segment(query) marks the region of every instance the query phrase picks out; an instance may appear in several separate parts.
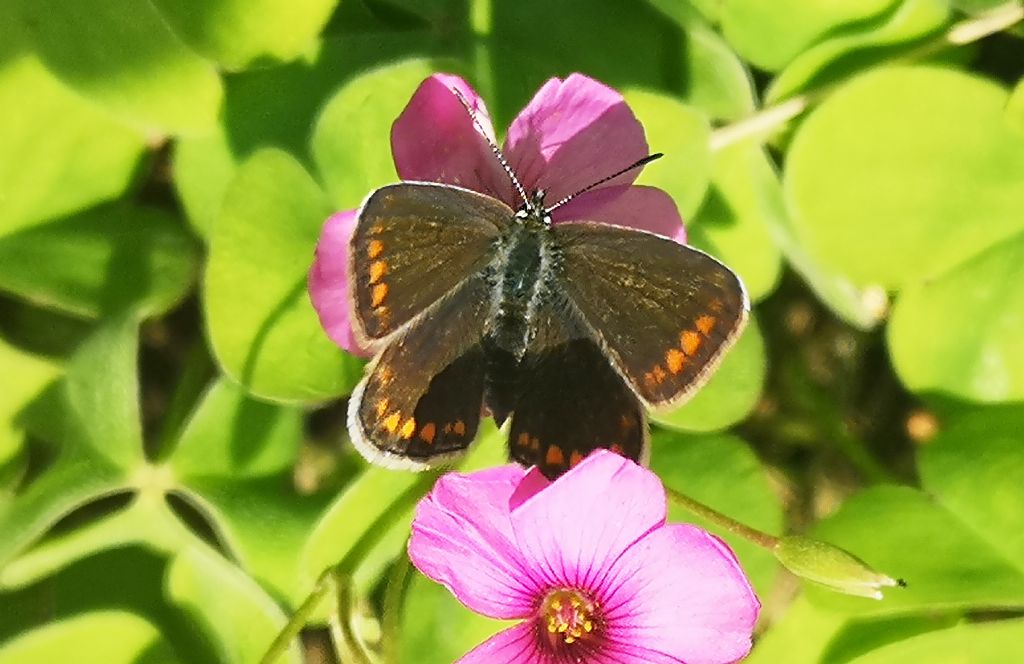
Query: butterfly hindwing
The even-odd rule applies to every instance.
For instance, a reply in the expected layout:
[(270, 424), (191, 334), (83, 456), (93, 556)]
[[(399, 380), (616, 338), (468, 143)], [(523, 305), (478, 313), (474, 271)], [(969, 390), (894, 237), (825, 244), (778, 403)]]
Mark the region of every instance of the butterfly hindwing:
[(645, 462), (647, 454), (647, 423), (643, 407), (618, 373), (613, 369), (598, 343), (567, 307), (563, 294), (549, 292), (537, 307), (531, 322), (535, 334), (519, 370), (518, 395), (510, 429), (509, 442), (510, 458), (526, 466), (535, 465), (549, 478), (557, 477), (598, 448), (608, 448), (639, 462)]
[(419, 469), (441, 464), (462, 454), (475, 438), (481, 416), (485, 365), (481, 343), (489, 299), (489, 290), (480, 275), (469, 279), (435, 305), (428, 316), (417, 320), (399, 334), (371, 363), (364, 378), (351, 397), (348, 415), (348, 426), (353, 442), (365, 456), (385, 466)]
[(742, 283), (732, 271), (706, 254), (663, 237), (640, 231), (595, 223), (583, 222), (557, 225), (551, 229), (560, 253), (560, 277), (566, 293), (633, 389), (646, 402), (654, 407), (679, 403), (703, 384), (727, 349), (737, 337), (747, 317), (749, 305)]
[(353, 295), (354, 327), (362, 341), (369, 343), (388, 336), (426, 310), (460, 283), (483, 268), (493, 257), (497, 238), (512, 220), (513, 211), (496, 199), (469, 190), (436, 184), (404, 182), (376, 189), (367, 199), (360, 210), (350, 246), (350, 277)]

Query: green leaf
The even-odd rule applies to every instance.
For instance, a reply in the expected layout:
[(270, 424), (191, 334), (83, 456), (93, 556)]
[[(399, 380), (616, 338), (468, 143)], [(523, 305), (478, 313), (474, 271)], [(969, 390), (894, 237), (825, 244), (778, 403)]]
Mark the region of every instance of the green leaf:
[(1020, 135), (1024, 136), (1024, 77), (1022, 77), (1014, 88), (1009, 99), (1005, 110), (1007, 123)]
[(282, 476), (236, 479), (228, 477), (192, 477), (184, 480), (184, 486), (174, 490), (175, 494), (194, 506), (208, 521), (217, 534), (220, 542), (246, 572), (292, 606), (299, 606), (309, 589), (304, 583), (304, 570), (300, 558), (303, 545), (314, 529), (330, 498), (326, 495), (301, 496), (296, 490), (290, 474)]
[(291, 60), (310, 48), (339, 0), (248, 0), (153, 0), (163, 17), (184, 41), (201, 54), (218, 62), (229, 69), (240, 69), (254, 63), (269, 60)]
[(1024, 426), (1024, 405), (1015, 404), (998, 408), (977, 409), (958, 419), (922, 449), (919, 459), (920, 479), (927, 490), (939, 497), (945, 509), (982, 538), (1007, 561), (1013, 563), (1024, 575), (1024, 456), (1021, 445)]
[(814, 604), (802, 593), (787, 607), (780, 620), (776, 620), (756, 643), (752, 654), (744, 662), (748, 664), (771, 664), (782, 661), (792, 664), (831, 664), (837, 662), (861, 661), (856, 658), (882, 646), (955, 624), (959, 617), (955, 614), (914, 616), (885, 617), (866, 620), (852, 617), (848, 614), (830, 611)]
[(310, 535), (301, 553), (302, 588), (305, 593), (312, 587), (322, 571), (340, 562), (367, 531), (376, 526), (375, 522), (384, 515), (397, 511), (388, 518), (387, 531), (361, 561), (354, 578), (360, 592), (365, 592), (380, 576), (394, 558), (402, 552), (409, 535), (412, 513), (412, 500), (426, 493), (429, 486), (423, 483), (435, 476), (396, 471), (375, 467), (369, 467), (349, 484), (325, 512)]
[(826, 664), (822, 657), (829, 644), (849, 620), (847, 615), (828, 611), (819, 607), (808, 601), (805, 595), (800, 595), (786, 608), (781, 620), (774, 622), (761, 639), (757, 640), (750, 656), (745, 660), (743, 664), (774, 664), (785, 661), (789, 664)]
[(682, 64), (684, 72), (682, 91), (683, 100), (700, 108), (716, 119), (736, 120), (751, 114), (755, 109), (755, 101), (753, 83), (750, 72), (725, 41), (689, 2), (681, 2), (677, 0), (649, 0), (650, 3), (681, 28), (684, 38), (682, 46)]
[(893, 12), (877, 21), (830, 38), (799, 54), (773, 81), (766, 94), (766, 104), (775, 104), (798, 93), (834, 82), (856, 71), (863, 70), (883, 60), (895, 58), (924, 39), (940, 32), (949, 21), (950, 13), (947, 0), (903, 0)]
[[(362, 33), (325, 37), (316, 53), (308, 60), (231, 75), (227, 80), (227, 94), (223, 120), (229, 143), (237, 158), (242, 159), (261, 147), (276, 146), (290, 152), (309, 166), (311, 130), (327, 99), (347, 82), (361, 72), (405, 57), (432, 55), (439, 49), (435, 44), (436, 36), (424, 31), (410, 30), (393, 33)], [(409, 101), (407, 97), (393, 102), (403, 105)], [(383, 137), (373, 136), (374, 140), (387, 140), (388, 132)], [(356, 5), (346, 2), (342, 7)], [(390, 155), (390, 146), (384, 154)]]
[(20, 588), (39, 582), (76, 562), (102, 551), (136, 545), (140, 545), (162, 552), (174, 552), (189, 542), (191, 537), (183, 525), (167, 512), (161, 495), (148, 495), (144, 497), (135, 497), (128, 506), (68, 531), (53, 534), (5, 565), (0, 573), (0, 586), (7, 588)]
[(424, 664), (448, 664), (457, 660), (463, 655), (498, 632), (516, 623), (494, 620), (473, 612), (461, 604), (447, 589), (418, 573), (413, 571), (402, 610), (402, 622), (397, 661)]
[[(889, 615), (914, 611), (996, 607), (1024, 607), (1024, 570), (1019, 559), (1011, 561), (991, 546), (991, 539), (1010, 534), (1000, 532), (980, 533), (973, 525), (962, 521), (929, 495), (907, 487), (885, 486), (868, 489), (846, 501), (837, 513), (820, 523), (814, 530), (814, 536), (847, 549), (884, 573), (905, 579), (908, 587), (890, 591), (882, 601), (850, 597), (808, 587), (808, 594), (816, 603), (834, 610), (860, 614)], [(927, 555), (922, 555), (921, 542), (928, 542)], [(961, 472), (969, 472), (970, 464), (964, 464)]]
[(83, 344), (70, 361), (65, 377), (25, 412), (25, 426), (32, 434), (62, 446), (55, 462), (6, 505), (0, 505), (0, 567), (69, 512), (92, 499), (125, 489), (128, 471), (143, 464), (136, 370), (137, 334), (138, 320), (131, 315), (124, 315), (103, 325)]
[(180, 662), (164, 640), (158, 628), (138, 615), (124, 611), (106, 610), (86, 613), (56, 621), (26, 633), (7, 643), (0, 651), (0, 664), (28, 664), (67, 661), (71, 652), (76, 663), (137, 664), (144, 662)]
[(147, 315), (162, 313), (178, 303), (190, 289), (198, 258), (194, 241), (180, 223), (162, 210), (118, 203), (99, 207), (64, 219), (30, 227), (0, 238), (0, 287), (32, 302), (79, 316), (93, 318), (131, 308)]
[[(651, 467), (664, 481), (665, 485), (707, 505), (713, 509), (754, 528), (773, 534), (782, 529), (782, 508), (779, 500), (768, 484), (767, 477), (757, 458), (743, 440), (728, 434), (688, 435), (666, 431), (656, 431), (652, 437)], [(767, 598), (780, 568), (771, 553), (704, 521), (669, 501), (669, 521), (694, 523), (724, 538), (733, 549), (760, 597)]]
[(426, 60), (411, 60), (379, 69), (357, 76), (343, 86), (326, 104), (316, 122), (311, 142), (313, 156), (332, 203), (339, 209), (357, 208), (371, 190), (398, 180), (391, 153), (391, 127), (420, 83), (434, 72), (432, 65)]
[(733, 348), (727, 352), (719, 367), (705, 386), (683, 405), (663, 413), (651, 412), (651, 419), (657, 423), (676, 429), (695, 431), (712, 431), (724, 429), (744, 419), (753, 408), (760, 396), (766, 372), (766, 356), (764, 344), (756, 319), (751, 316), (747, 326)]
[(689, 227), (691, 243), (707, 251), (727, 264), (741, 276), (752, 301), (757, 302), (773, 291), (780, 275), (783, 255), (772, 239), (771, 227), (785, 222), (775, 220), (785, 215), (778, 197), (779, 185), (775, 175), (760, 149), (746, 144), (735, 144), (714, 152), (711, 185), (698, 212)]
[[(20, 452), (24, 435), (23, 426), (14, 419), (25, 405), (41, 391), (44, 386), (59, 375), (61, 369), (49, 360), (24, 352), (6, 343), (0, 338), (0, 364), (4, 369), (4, 388), (0, 393), (0, 469), (5, 469)], [(0, 502), (3, 501), (4, 482), (0, 479)]]
[[(205, 547), (195, 546), (186, 549), (174, 557), (168, 569), (165, 586), (170, 599), (184, 608), (216, 645), (223, 663), (242, 664), (259, 661), (276, 635), (285, 625), (286, 619), (280, 609), (250, 578)], [(297, 643), (293, 643), (282, 660), (301, 664), (303, 658)]]
[(211, 386), (189, 421), (169, 460), (175, 475), (180, 478), (203, 477), (223, 477), (237, 480), (248, 477), (268, 476), (290, 471), (296, 459), (302, 436), (302, 413), (296, 409), (275, 406), (250, 399), (234, 383), (221, 379)]
[(937, 278), (904, 288), (895, 306), (887, 333), (890, 351), (897, 372), (908, 388), (914, 391), (937, 391), (976, 401), (991, 402), (1024, 400), (1024, 347), (1021, 343), (1021, 332), (1024, 326), (1024, 232), (992, 246)]
[(777, 71), (796, 56), (827, 34), (843, 26), (876, 17), (895, 6), (899, 0), (727, 0), (721, 5), (720, 21), (724, 36), (742, 57), (761, 69)]
[(256, 153), (242, 165), (227, 192), (222, 210), (210, 239), (210, 256), (203, 283), (204, 309), (211, 346), (224, 372), (255, 396), (282, 402), (313, 402), (326, 400), (351, 390), (359, 377), (361, 363), (335, 346), (323, 331), (307, 295), (307, 276), (321, 226), (332, 210), (318, 186), (295, 159), (280, 151), (269, 149)]
[[(709, 146), (710, 126), (705, 115), (667, 95), (635, 89), (623, 90), (625, 99), (643, 126), (652, 152), (663, 152), (666, 156), (644, 168), (636, 184), (656, 187), (665, 191), (674, 199), (684, 220), (692, 217), (703, 199), (709, 183), (711, 164)], [(678, 177), (684, 172), (687, 177)]]
[(173, 182), (177, 196), (193, 228), (203, 237), (208, 237), (219, 214), (225, 194), (238, 166), (238, 162), (233, 153), (225, 131), (216, 131), (207, 135), (182, 138), (175, 142), (173, 161)]
[(1024, 186), (1024, 137), (1011, 131), (1003, 120), (1008, 94), (994, 83), (957, 71), (922, 66), (881, 68), (858, 78), (838, 90), (801, 124), (794, 138), (786, 162), (785, 186), (797, 236), (809, 253), (858, 284), (895, 288), (941, 274), (994, 244), (1024, 230)]
[(70, 213), (97, 202), (120, 196), (129, 185), (145, 151), (143, 139), (139, 134), (118, 124), (101, 111), (68, 90), (47, 71), (34, 56), (25, 55), (0, 65), (0, 107), (5, 109), (0, 131), (0, 194), (4, 207), (0, 213), (0, 237), (41, 221)]
[[(624, 3), (617, 0), (564, 0), (554, 3), (543, 0), (521, 0), (517, 2), (493, 2), (485, 32), (482, 54), (490, 75), (487, 80), (478, 80), (478, 92), (484, 96), (499, 135), (545, 81), (555, 75), (563, 77), (572, 72), (582, 72), (615, 88), (634, 87), (667, 91), (665, 54), (679, 54), (679, 39), (668, 19), (650, 5), (642, 2)], [(543, 29), (538, 29), (538, 21), (543, 22)]]
[(171, 31), (153, 5), (126, 0), (77, 0), (71, 3), (60, 0), (23, 0), (22, 11), (40, 58), (55, 75), (77, 91), (147, 131), (173, 133), (196, 131), (212, 126), (217, 116), (223, 93), (221, 83), (212, 66), (187, 48)]
[(948, 629), (915, 636), (872, 651), (854, 660), (855, 664), (901, 664), (907, 662), (928, 662), (932, 664), (959, 664), (965, 662), (995, 662), (1006, 661), (1007, 656), (1019, 652), (1024, 641), (1024, 620), (1004, 620), (977, 624), (964, 624)]

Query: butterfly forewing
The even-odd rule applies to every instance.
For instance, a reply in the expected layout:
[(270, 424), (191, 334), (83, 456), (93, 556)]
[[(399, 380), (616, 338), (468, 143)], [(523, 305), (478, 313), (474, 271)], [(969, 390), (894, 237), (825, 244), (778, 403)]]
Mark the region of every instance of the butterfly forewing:
[(433, 307), (429, 316), (416, 320), (383, 350), (370, 365), (366, 375), (351, 397), (348, 414), (348, 427), (354, 443), (366, 457), (386, 466), (417, 469), (439, 464), (458, 456), (469, 446), (476, 434), (481, 414), (485, 365), (481, 343), (489, 299), (489, 290), (480, 275), (467, 280)]
[(569, 307), (563, 294), (549, 291), (536, 308), (531, 323), (534, 337), (520, 367), (518, 396), (510, 428), (509, 445), (511, 459), (526, 466), (535, 465), (549, 478), (557, 477), (598, 448), (608, 448), (637, 461), (644, 461), (647, 454), (647, 425), (643, 407), (618, 373), (613, 369), (598, 343)]
[(663, 237), (630, 229), (588, 222), (557, 225), (551, 230), (560, 253), (560, 272), (566, 293), (618, 368), (645, 402), (655, 407), (681, 402), (704, 382), (739, 333), (747, 317), (748, 303), (742, 283), (732, 271), (706, 254)]
[(406, 182), (380, 188), (369, 196), (360, 211), (350, 246), (350, 266), (356, 331), (368, 343), (388, 336), (426, 310), (465, 279), (481, 270), (493, 257), (497, 238), (512, 220), (513, 211), (496, 199), (465, 189), (435, 184)]

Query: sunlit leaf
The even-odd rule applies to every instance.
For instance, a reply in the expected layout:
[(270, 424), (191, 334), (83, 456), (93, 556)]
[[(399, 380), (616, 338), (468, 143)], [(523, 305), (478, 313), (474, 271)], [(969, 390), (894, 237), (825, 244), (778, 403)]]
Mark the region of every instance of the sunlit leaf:
[(0, 125), (0, 194), (3, 205), (0, 215), (0, 237), (28, 225), (67, 214), (91, 204), (117, 196), (128, 187), (144, 153), (143, 139), (138, 133), (120, 125), (107, 115), (73, 93), (51, 75), (34, 56), (25, 55), (0, 65), (0, 108), (4, 108), (4, 120)]
[(996, 84), (965, 73), (932, 67), (884, 67), (859, 77), (832, 95), (802, 123), (794, 138), (786, 163), (785, 186), (797, 236), (811, 254), (862, 286), (876, 284), (892, 288), (938, 275), (998, 242), (1024, 230), (1024, 186), (1024, 137), (1009, 130), (1003, 119), (1008, 93)]
[(162, 16), (185, 42), (200, 53), (232, 69), (242, 68), (256, 61), (293, 59), (312, 46), (314, 39), (327, 21), (338, 0), (207, 0), (201, 3), (190, 0), (153, 0)]
[(34, 303), (83, 317), (94, 318), (131, 308), (147, 315), (162, 313), (180, 301), (191, 286), (197, 269), (198, 253), (193, 239), (177, 220), (161, 209), (111, 203), (59, 220), (37, 225), (0, 238), (0, 288), (18, 295)]
[(78, 0), (71, 2), (56, 0), (34, 0), (22, 3), (24, 18), (41, 60), (56, 76), (87, 97), (95, 100), (119, 116), (148, 131), (172, 133), (197, 131), (212, 125), (219, 110), (223, 93), (221, 83), (212, 65), (190, 50), (174, 35), (152, 3), (140, 3), (129, 0)]
[[(745, 441), (729, 434), (689, 435), (664, 431), (654, 433), (652, 444), (651, 467), (669, 487), (747, 525), (771, 534), (778, 534), (782, 527), (782, 506), (768, 483), (766, 473)], [(763, 598), (770, 593), (779, 568), (772, 553), (707, 522), (669, 500), (669, 521), (694, 523), (724, 538), (734, 550), (758, 594)]]
[(158, 628), (139, 616), (126, 611), (108, 610), (87, 613), (57, 621), (24, 634), (0, 648), (0, 664), (22, 664), (65, 661), (72, 652), (76, 661), (85, 663), (134, 664), (144, 661), (176, 662), (180, 661), (164, 641)]
[(228, 190), (220, 216), (210, 238), (210, 255), (203, 286), (205, 315), (211, 344), (223, 371), (256, 396), (283, 402), (313, 402), (326, 400), (350, 390), (359, 376), (361, 363), (334, 346), (322, 329), (307, 295), (307, 276), (322, 223), (333, 210), (318, 186), (295, 159), (276, 149), (257, 153), (243, 164)]

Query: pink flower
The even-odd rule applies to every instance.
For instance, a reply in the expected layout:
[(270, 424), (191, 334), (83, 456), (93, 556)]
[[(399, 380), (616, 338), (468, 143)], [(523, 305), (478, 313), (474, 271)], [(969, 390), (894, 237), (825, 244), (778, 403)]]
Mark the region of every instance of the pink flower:
[(733, 662), (747, 655), (760, 605), (731, 550), (720, 540), (693, 525), (666, 524), (666, 500), (660, 481), (653, 473), (613, 453), (599, 450), (552, 483), (534, 469), (528, 472), (511, 465), (465, 475), (451, 473), (441, 478), (417, 508), (408, 553), (419, 571), (447, 587), (468, 608), (496, 619), (523, 619), (462, 657), (461, 663), (538, 663), (574, 662), (619, 664), (668, 662), (693, 664)]
[[(649, 155), (643, 128), (618, 92), (581, 74), (572, 74), (564, 80), (553, 78), (546, 82), (508, 128), (503, 152), (527, 193), (544, 188), (549, 205)], [(487, 143), (452, 90), (457, 88), (475, 110), (483, 129), (493, 141), (495, 137), (485, 103), (463, 79), (449, 74), (436, 74), (423, 81), (392, 128), (391, 144), (397, 173), (402, 180), (427, 181), (455, 184), (494, 196), (517, 210), (523, 203)], [(586, 220), (644, 229), (684, 242), (686, 233), (673, 200), (660, 189), (632, 184), (640, 172), (636, 168), (578, 197), (553, 213), (553, 223)], [(321, 234), (309, 278), (310, 298), (329, 337), (347, 351), (367, 355), (356, 343), (350, 325), (351, 316), (348, 289), (348, 246), (355, 223), (355, 209), (337, 213), (328, 219)]]

